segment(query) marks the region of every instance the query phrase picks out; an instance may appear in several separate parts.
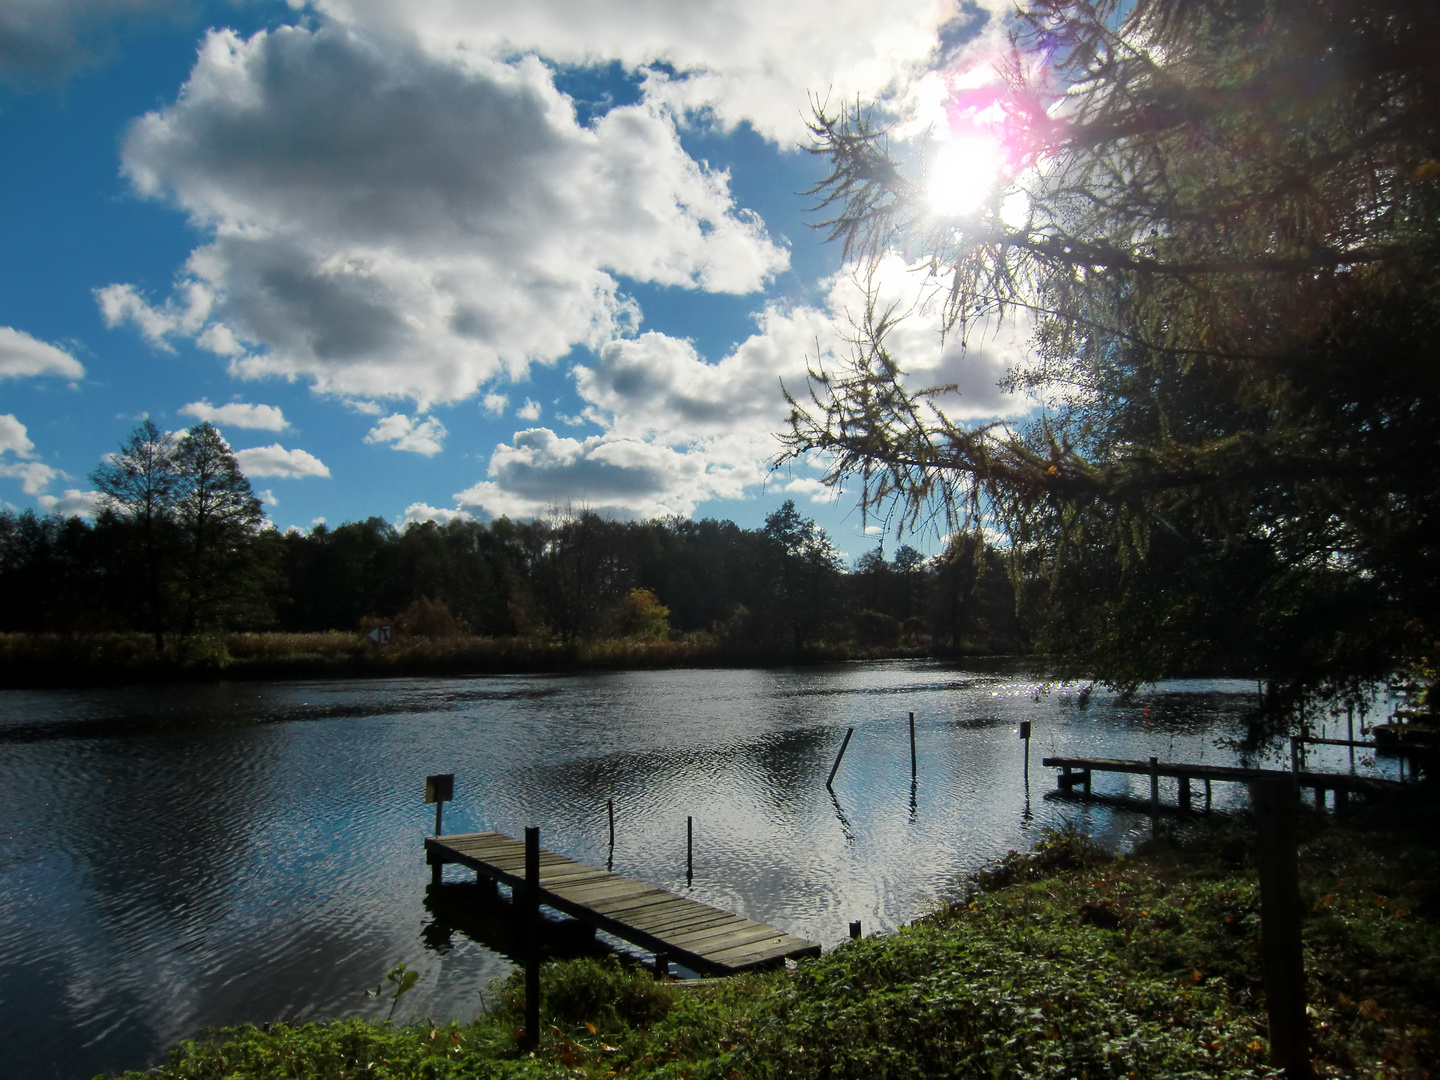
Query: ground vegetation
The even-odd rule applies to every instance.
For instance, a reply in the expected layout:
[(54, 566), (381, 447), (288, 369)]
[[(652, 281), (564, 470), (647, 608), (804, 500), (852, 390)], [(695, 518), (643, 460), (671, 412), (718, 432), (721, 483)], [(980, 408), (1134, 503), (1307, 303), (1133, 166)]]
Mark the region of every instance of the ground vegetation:
[[(524, 993), (518, 975), (491, 994), (474, 1023), (348, 1021), (229, 1029), (183, 1045), (153, 1074), (178, 1080), (361, 1077), (419, 1078), (625, 1076), (713, 1078), (802, 1077), (1269, 1077), (1259, 938), (1259, 900), (1248, 824), (1243, 821), (1181, 834), (1165, 831), (1146, 849), (1122, 860), (1103, 855), (1074, 833), (1052, 835), (1029, 854), (1012, 853), (959, 885), (956, 901), (900, 932), (847, 943), (796, 971), (739, 977), (692, 989), (654, 982), (649, 974), (612, 960), (560, 960), (542, 968), (542, 1032), (537, 1051), (518, 1044)], [(1343, 830), (1315, 817), (1300, 848), (1308, 1009), (1316, 1075), (1392, 1078), (1433, 1075), (1440, 1062), (1433, 1030), (1440, 991), (1440, 913), (1433, 831)]]

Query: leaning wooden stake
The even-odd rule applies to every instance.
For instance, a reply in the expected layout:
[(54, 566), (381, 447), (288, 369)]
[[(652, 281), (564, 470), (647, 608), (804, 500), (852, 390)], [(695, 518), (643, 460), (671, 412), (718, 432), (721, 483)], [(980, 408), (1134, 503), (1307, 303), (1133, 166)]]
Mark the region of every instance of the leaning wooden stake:
[(839, 767), (844, 754), (853, 733), (853, 727), (848, 728), (840, 749), (826, 784), (827, 788), (833, 790), (832, 784)]
[(1269, 1020), (1270, 1064), (1283, 1069), (1290, 1080), (1312, 1077), (1305, 1017), (1305, 995), (1301, 929), (1302, 911), (1298, 878), (1296, 809), (1299, 799), (1297, 781), (1291, 776), (1269, 776), (1252, 780), (1248, 788), (1257, 823), (1257, 856), (1261, 895), (1261, 928), (1266, 1004)]
[(532, 1049), (539, 1045), (539, 1008), (540, 998), (539, 975), (540, 962), (539, 931), (539, 828), (528, 825), (525, 829), (525, 892), (523, 917), (525, 929), (526, 955), (525, 1041)]

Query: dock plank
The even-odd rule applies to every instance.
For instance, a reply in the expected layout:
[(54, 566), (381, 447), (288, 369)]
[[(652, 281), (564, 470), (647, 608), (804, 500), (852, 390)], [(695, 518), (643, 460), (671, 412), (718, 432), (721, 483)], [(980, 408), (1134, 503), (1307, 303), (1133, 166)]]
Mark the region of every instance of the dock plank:
[[(819, 945), (776, 928), (627, 877), (542, 849), (540, 856), (539, 902), (648, 950), (661, 953), (704, 974), (724, 974), (820, 953)], [(456, 864), (515, 889), (524, 887), (524, 842), (494, 831), (425, 838), (426, 859), (433, 865)]]

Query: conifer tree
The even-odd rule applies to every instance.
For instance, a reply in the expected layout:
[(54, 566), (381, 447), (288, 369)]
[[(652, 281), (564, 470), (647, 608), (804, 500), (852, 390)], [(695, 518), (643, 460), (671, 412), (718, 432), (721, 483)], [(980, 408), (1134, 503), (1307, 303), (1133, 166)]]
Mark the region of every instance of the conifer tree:
[(794, 396), (787, 454), (828, 453), (833, 483), (856, 476), (872, 509), (898, 499), (913, 521), (937, 503), (952, 522), (1008, 530), (1017, 564), (1051, 580), (1052, 641), (1099, 675), (1126, 687), (1189, 666), (1220, 663), (1269, 678), (1277, 704), (1300, 706), (1311, 693), (1353, 695), (1440, 640), (1440, 462), (1433, 424), (1440, 398), (1440, 68), (1440, 7), (1411, 0), (1277, 0), (1240, 4), (1220, 0), (1042, 1), (1019, 15), (1015, 63), (1007, 74), (1005, 137), (1018, 170), (976, 213), (944, 218), (927, 208), (923, 183), (894, 155), (881, 126), (861, 111), (816, 114), (814, 149), (833, 164), (819, 192), (834, 236), (864, 265), (901, 250), (935, 273), (950, 333), (963, 339), (1018, 311), (1034, 326), (1033, 352), (1010, 379), (1042, 404), (1033, 424), (966, 425), (947, 415), (945, 389), (914, 388), (886, 340), (899, 315), (875, 304), (860, 317), (854, 354), (842, 368), (812, 370), (809, 393)]

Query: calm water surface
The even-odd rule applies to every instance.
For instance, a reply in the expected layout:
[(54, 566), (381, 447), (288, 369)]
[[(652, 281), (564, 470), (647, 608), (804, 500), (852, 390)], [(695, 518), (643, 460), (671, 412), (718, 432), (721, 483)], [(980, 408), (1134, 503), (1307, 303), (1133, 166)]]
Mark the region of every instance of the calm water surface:
[[(400, 960), (422, 973), (398, 1016), (472, 1019), (484, 987), (513, 968), (503, 952), (441, 927), (426, 908), (422, 836), (433, 827), (433, 808), (422, 803), (425, 774), (455, 772), (457, 800), (445, 808), (445, 831), (540, 827), (542, 845), (603, 866), (608, 853), (605, 802), (616, 801), (615, 871), (685, 893), (685, 816), (695, 817), (695, 898), (833, 946), (859, 918), (868, 932), (891, 929), (925, 912), (952, 892), (958, 875), (1068, 819), (1119, 848), (1149, 827), (1133, 812), (1047, 800), (1054, 776), (1038, 760), (1051, 752), (1235, 763), (1219, 740), (1234, 733), (1255, 692), (1252, 682), (1165, 683), (1125, 704), (1098, 692), (1089, 705), (1002, 665), (893, 662), (811, 669), (637, 672), (584, 675), (255, 684), (62, 692), (0, 691), (0, 1077), (69, 1079), (153, 1064), (168, 1047), (208, 1025), (382, 1014), (363, 992)], [(1097, 777), (1096, 791), (1139, 793), (1145, 778)], [(847, 727), (856, 729), (830, 795), (824, 783)], [(919, 778), (912, 787), (906, 714), (915, 712)], [(1018, 720), (1034, 722), (1028, 787)], [(1242, 792), (1216, 786), (1217, 808), (1235, 804)]]

